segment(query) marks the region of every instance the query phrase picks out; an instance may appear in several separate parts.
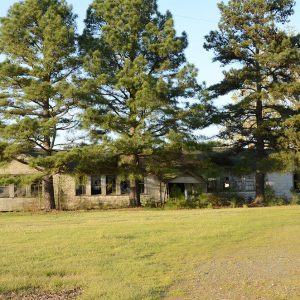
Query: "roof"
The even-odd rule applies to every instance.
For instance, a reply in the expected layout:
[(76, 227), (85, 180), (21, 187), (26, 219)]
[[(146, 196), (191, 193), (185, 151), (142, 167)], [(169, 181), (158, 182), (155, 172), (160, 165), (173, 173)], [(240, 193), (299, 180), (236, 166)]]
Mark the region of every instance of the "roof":
[[(181, 174), (180, 174), (172, 179), (171, 179), (166, 182), (171, 183), (200, 183), (202, 182), (207, 183), (205, 179), (201, 176), (199, 176), (188, 170), (186, 170)], [(192, 178), (195, 179), (196, 182), (186, 182), (189, 180), (184, 181), (182, 178), (182, 181), (178, 181), (177, 179), (186, 177), (184, 176), (187, 175)]]

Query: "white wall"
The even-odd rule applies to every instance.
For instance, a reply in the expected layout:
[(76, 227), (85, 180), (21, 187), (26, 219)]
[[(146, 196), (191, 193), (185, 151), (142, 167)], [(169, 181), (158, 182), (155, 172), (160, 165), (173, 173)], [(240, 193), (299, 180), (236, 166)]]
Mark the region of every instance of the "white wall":
[(277, 196), (282, 196), (288, 198), (289, 200), (292, 196), (291, 190), (293, 189), (293, 174), (289, 173), (269, 173), (267, 176), (266, 180), (266, 184), (272, 187), (274, 191)]

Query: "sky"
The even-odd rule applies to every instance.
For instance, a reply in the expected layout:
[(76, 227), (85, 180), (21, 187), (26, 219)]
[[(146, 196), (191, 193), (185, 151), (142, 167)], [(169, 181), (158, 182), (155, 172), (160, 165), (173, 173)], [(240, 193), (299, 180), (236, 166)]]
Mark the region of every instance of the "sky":
[[(222, 70), (219, 64), (212, 62), (213, 54), (203, 49), (204, 37), (212, 30), (217, 29), (219, 18), (219, 12), (217, 6), (218, 0), (158, 0), (159, 10), (163, 12), (170, 10), (173, 15), (176, 29), (179, 34), (184, 31), (187, 33), (188, 37), (189, 45), (186, 51), (187, 60), (195, 65), (199, 71), (198, 78), (200, 82), (206, 81), (207, 86), (218, 82), (222, 79)], [(74, 11), (78, 16), (78, 31), (81, 32), (83, 28), (83, 23), (88, 5), (93, 1), (91, 0), (67, 0), (73, 7)], [(296, 0), (295, 13), (288, 25), (300, 33), (300, 0)], [(0, 17), (6, 15), (8, 9), (16, 0), (0, 0)], [(224, 97), (215, 101), (218, 106), (230, 101), (229, 97)], [(213, 129), (210, 134), (216, 133), (216, 129)]]

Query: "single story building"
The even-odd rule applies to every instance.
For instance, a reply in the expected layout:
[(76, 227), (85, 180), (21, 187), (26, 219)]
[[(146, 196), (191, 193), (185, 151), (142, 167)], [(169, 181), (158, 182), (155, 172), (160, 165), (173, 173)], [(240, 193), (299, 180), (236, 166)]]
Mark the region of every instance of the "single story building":
[[(98, 176), (82, 176), (76, 177), (69, 175), (54, 175), (54, 181), (55, 197), (58, 209), (87, 209), (107, 207), (127, 207), (129, 204), (129, 186), (127, 181), (123, 181), (119, 176), (113, 175), (101, 174), (101, 169)], [(255, 195), (255, 179), (254, 174), (243, 176), (231, 175), (229, 172), (219, 177), (209, 178), (205, 178), (197, 175), (187, 170), (176, 176), (167, 180), (161, 180), (153, 175), (146, 176), (140, 183), (140, 188), (142, 201), (148, 199), (158, 202), (164, 202), (171, 196), (174, 191), (179, 192), (187, 199), (195, 193), (209, 193), (232, 192), (240, 195), (247, 199), (254, 199)], [(40, 210), (45, 208), (43, 196), (43, 185), (41, 181), (36, 181), (29, 184), (12, 184), (0, 186), (0, 211), (31, 210)], [(282, 197), (289, 199), (292, 197), (292, 191), (297, 189), (299, 184), (298, 176), (289, 173), (271, 173), (266, 175), (266, 184), (272, 187), (276, 195)], [(14, 160), (9, 163), (0, 167), (0, 177), (22, 177), (38, 175), (39, 171), (30, 167), (21, 161)]]

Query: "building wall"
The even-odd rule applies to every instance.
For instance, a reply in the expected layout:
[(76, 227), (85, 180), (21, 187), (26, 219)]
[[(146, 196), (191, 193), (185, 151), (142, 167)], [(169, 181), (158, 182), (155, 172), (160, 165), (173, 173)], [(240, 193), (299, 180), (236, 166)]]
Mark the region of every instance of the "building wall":
[(89, 209), (110, 208), (121, 208), (128, 207), (129, 205), (129, 197), (128, 195), (110, 196), (106, 196), (96, 195), (94, 196), (75, 196), (72, 198), (68, 199), (68, 206), (67, 208), (72, 210), (81, 209)]
[(37, 211), (41, 210), (45, 208), (45, 203), (44, 203), (42, 198), (0, 198), (0, 211)]
[(292, 189), (294, 188), (293, 175), (294, 174), (288, 173), (271, 173), (267, 175), (266, 183), (273, 188), (274, 191), (277, 196), (284, 197), (288, 199), (292, 198)]
[[(0, 198), (0, 211), (19, 211), (17, 210), (24, 211), (29, 210), (31, 211), (44, 209), (45, 205), (42, 198), (40, 197), (35, 198), (31, 197), (30, 186), (26, 186), (26, 197), (15, 197), (14, 185), (12, 183), (7, 187), (9, 191), (9, 197)], [(34, 169), (23, 163), (15, 160), (14, 160), (9, 163), (1, 166), (0, 173), (2, 175), (8, 175), (12, 176), (17, 175), (32, 175), (37, 174), (40, 172)]]
[[(91, 195), (91, 183), (89, 177), (86, 183), (86, 195), (76, 196), (76, 181), (73, 176), (65, 175), (54, 175), (54, 182), (55, 196), (58, 208), (65, 209), (87, 209), (109, 207), (129, 207), (129, 195), (125, 194), (121, 194), (120, 185), (120, 178), (117, 178), (117, 186), (116, 193), (112, 195), (106, 195), (106, 192), (99, 195)], [(29, 210), (38, 210), (46, 208), (42, 195), (35, 198), (31, 198), (30, 186), (26, 186), (26, 198), (15, 197), (14, 189), (14, 185), (9, 185), (9, 192), (5, 198), (0, 198), (0, 211)], [(293, 175), (288, 173), (284, 174), (276, 173), (270, 173), (267, 177), (267, 182), (274, 190), (277, 195), (288, 198), (292, 198), (291, 190), (293, 187)], [(145, 191), (141, 198), (154, 200), (158, 202), (166, 200), (167, 194), (167, 185), (154, 176), (147, 176), (144, 181)], [(40, 173), (36, 170), (31, 168), (27, 165), (17, 161), (13, 161), (9, 164), (0, 168), (0, 175), (30, 175)], [(238, 193), (247, 199), (255, 197), (255, 190), (241, 190)], [(254, 175), (243, 178), (230, 177), (230, 180), (250, 181), (254, 179)], [(195, 180), (191, 177), (184, 176), (174, 182), (185, 180), (194, 183)], [(222, 184), (222, 179), (218, 178), (218, 183)], [(104, 183), (102, 188), (105, 188)]]
[[(107, 195), (103, 190), (106, 186), (102, 186), (102, 194), (96, 195), (91, 195), (91, 183), (90, 181), (91, 177), (87, 175), (85, 186), (85, 194), (80, 195), (76, 196), (76, 179), (74, 176), (66, 175), (57, 175), (54, 180), (56, 200), (58, 208), (75, 210), (73, 209), (94, 209), (106, 207), (129, 207), (129, 195), (122, 195), (121, 196), (119, 186), (116, 190), (116, 194), (112, 195)], [(117, 184), (119, 184), (119, 180), (117, 180)]]
[(145, 194), (148, 195), (149, 198), (158, 202), (160, 201), (164, 201), (166, 196), (167, 196), (167, 188), (166, 184), (159, 180), (156, 176), (150, 175), (145, 178)]
[[(229, 173), (221, 178), (216, 178), (217, 186), (215, 192), (229, 192), (237, 194), (247, 199), (255, 199), (255, 174), (251, 174), (246, 176), (242, 176), (240, 177), (232, 175)], [(292, 196), (292, 190), (294, 185), (293, 178), (293, 174), (289, 173), (281, 173), (277, 172), (275, 173), (270, 173), (266, 175), (266, 185), (271, 186), (277, 196), (286, 198), (291, 200)], [(230, 189), (226, 191), (223, 186), (224, 186), (225, 178), (229, 178)], [(213, 193), (214, 191), (210, 189), (209, 192)]]

